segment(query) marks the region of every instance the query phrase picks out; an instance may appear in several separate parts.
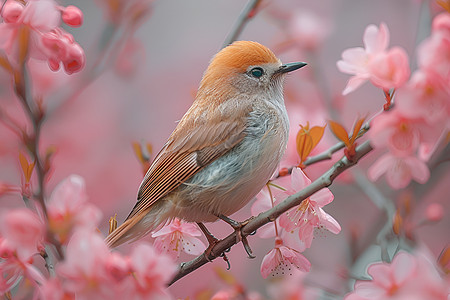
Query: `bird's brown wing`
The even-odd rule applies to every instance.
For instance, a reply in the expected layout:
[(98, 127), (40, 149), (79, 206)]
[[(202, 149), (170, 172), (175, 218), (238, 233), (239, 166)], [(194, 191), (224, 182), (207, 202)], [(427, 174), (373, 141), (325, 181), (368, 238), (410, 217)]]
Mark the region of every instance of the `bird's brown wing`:
[(138, 195), (138, 201), (128, 217), (127, 220), (150, 208), (154, 203), (175, 189), (181, 184), (207, 165), (230, 150), (244, 138), (246, 124), (244, 115), (240, 117), (236, 115), (226, 119), (214, 118), (209, 118), (217, 121), (208, 121), (202, 122), (188, 118), (181, 121), (153, 162), (146, 174), (141, 184)]

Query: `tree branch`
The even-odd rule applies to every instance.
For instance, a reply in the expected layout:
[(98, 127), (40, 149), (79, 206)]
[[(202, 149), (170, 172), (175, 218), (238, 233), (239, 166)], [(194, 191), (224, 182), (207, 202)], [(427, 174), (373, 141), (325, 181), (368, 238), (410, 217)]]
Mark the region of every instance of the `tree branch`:
[[(280, 215), (292, 208), (299, 205), (302, 201), (322, 189), (331, 185), (335, 178), (344, 171), (357, 163), (363, 157), (373, 150), (372, 146), (366, 141), (356, 149), (356, 153), (353, 160), (349, 161), (345, 156), (333, 165), (330, 169), (304, 189), (288, 197), (283, 201), (271, 209), (252, 218), (250, 218), (248, 223), (242, 227), (241, 232), (242, 237), (246, 237), (267, 223), (275, 221)], [(237, 243), (237, 233), (234, 232), (225, 238), (217, 243), (212, 249), (208, 257), (203, 254), (188, 262), (182, 263), (178, 272), (172, 280), (169, 285), (171, 285), (183, 277), (199, 268), (206, 263), (215, 259), (221, 255), (225, 251)]]
[(234, 42), (238, 37), (241, 33), (246, 24), (254, 15), (254, 13), (258, 6), (261, 2), (261, 0), (250, 0), (239, 16), (232, 30), (229, 34), (225, 40), (223, 45), (222, 48), (224, 48)]

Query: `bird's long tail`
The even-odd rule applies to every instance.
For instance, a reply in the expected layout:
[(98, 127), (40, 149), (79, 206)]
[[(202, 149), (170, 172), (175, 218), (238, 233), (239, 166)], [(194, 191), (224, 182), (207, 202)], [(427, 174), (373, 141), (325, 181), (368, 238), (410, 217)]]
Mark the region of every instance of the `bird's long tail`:
[(137, 239), (142, 236), (148, 232), (145, 228), (144, 232), (141, 231), (140, 224), (142, 224), (142, 219), (146, 216), (145, 212), (140, 214), (136, 215), (132, 218), (128, 219), (122, 224), (112, 232), (108, 235), (105, 241), (110, 248), (114, 248), (130, 240)]

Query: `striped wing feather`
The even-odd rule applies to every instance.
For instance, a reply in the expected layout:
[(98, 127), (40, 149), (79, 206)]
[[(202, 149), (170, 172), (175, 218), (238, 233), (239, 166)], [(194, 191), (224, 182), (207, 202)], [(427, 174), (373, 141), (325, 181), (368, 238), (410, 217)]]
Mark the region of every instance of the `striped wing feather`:
[(244, 117), (237, 121), (231, 122), (228, 120), (223, 120), (214, 124), (204, 124), (201, 126), (194, 127), (188, 132), (175, 130), (165, 145), (155, 159), (146, 174), (140, 187), (138, 195), (138, 201), (128, 217), (127, 220), (150, 208), (157, 200), (163, 197), (175, 189), (181, 184), (195, 174), (205, 166), (224, 154), (240, 142), (244, 138), (245, 122)]

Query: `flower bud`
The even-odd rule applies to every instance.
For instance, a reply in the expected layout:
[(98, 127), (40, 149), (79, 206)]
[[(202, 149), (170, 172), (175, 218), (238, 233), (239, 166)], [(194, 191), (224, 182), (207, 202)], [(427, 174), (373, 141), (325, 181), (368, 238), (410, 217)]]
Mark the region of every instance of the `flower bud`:
[(79, 27), (82, 25), (83, 21), (83, 14), (81, 10), (77, 7), (70, 5), (63, 10), (62, 14), (62, 18), (63, 22), (72, 27)]
[(24, 8), (24, 6), (20, 3), (16, 1), (6, 1), (6, 2), (3, 7), (2, 16), (6, 24), (7, 23), (16, 23), (20, 16)]
[(442, 205), (438, 203), (432, 203), (428, 205), (425, 212), (426, 218), (431, 221), (436, 222), (440, 221), (442, 219), (444, 212)]

